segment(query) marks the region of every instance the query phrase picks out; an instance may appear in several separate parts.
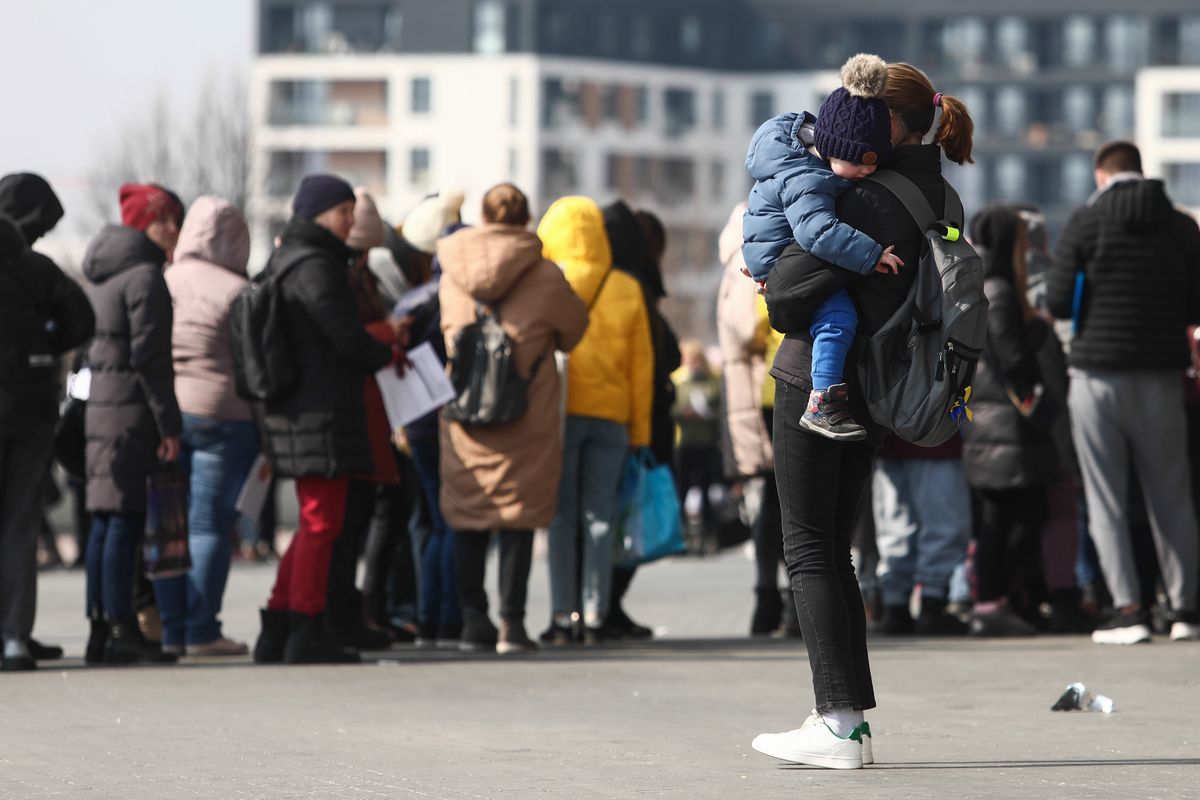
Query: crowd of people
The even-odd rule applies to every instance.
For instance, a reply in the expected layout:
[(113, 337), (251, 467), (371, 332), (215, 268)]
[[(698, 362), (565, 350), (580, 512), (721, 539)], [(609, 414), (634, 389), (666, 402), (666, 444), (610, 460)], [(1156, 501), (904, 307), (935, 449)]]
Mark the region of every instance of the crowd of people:
[[(562, 646), (651, 637), (622, 607), (636, 568), (613, 562), (618, 489), (626, 459), (645, 450), (674, 469), (681, 495), (698, 488), (700, 519), (712, 523), (711, 486), (730, 480), (753, 535), (756, 566), (750, 634), (804, 636), (817, 677), (837, 658), (854, 680), (816, 686), (819, 708), (874, 706), (857, 606), (880, 635), (991, 636), (1089, 632), (1102, 645), (1148, 641), (1156, 627), (1180, 641), (1200, 638), (1196, 599), (1200, 571), (1190, 455), (1200, 449), (1200, 359), (1188, 326), (1200, 321), (1200, 232), (1142, 170), (1134, 144), (1108, 144), (1096, 154), (1097, 193), (1068, 223), (1051, 249), (1044, 219), (1034, 207), (994, 205), (960, 221), (982, 258), (988, 322), (962, 435), (929, 449), (884, 434), (856, 394), (854, 336), (874, 331), (907, 293), (921, 251), (908, 214), (867, 177), (878, 166), (907, 176), (948, 216), (953, 192), (940, 176), (941, 156), (970, 163), (970, 115), (911, 66), (862, 63), (858, 84), (828, 100), (839, 114), (785, 115), (762, 127), (747, 157), (756, 192), (732, 213), (718, 243), (724, 273), (716, 303), (720, 366), (714, 369), (699, 342), (679, 342), (662, 312), (665, 227), (651, 212), (582, 197), (558, 198), (536, 223), (524, 193), (510, 183), (494, 186), (465, 225), (461, 192), (432, 194), (393, 228), (368, 193), (331, 174), (304, 177), (266, 267), (250, 282), (250, 233), (241, 211), (217, 196), (185, 202), (164, 186), (131, 183), (119, 188), (121, 221), (96, 235), (76, 281), (31, 247), (65, 214), (49, 184), (27, 172), (0, 178), (0, 614), (4, 670), (24, 670), (63, 651), (32, 638), (36, 600), (36, 550), (52, 456), (70, 473), (86, 504), (87, 664), (171, 663), (181, 657), (252, 655), (257, 663), (346, 663), (393, 643), (513, 654), (539, 649), (524, 621), (535, 530), (548, 530), (551, 613), (539, 645)], [(397, 430), (391, 428), (375, 373), (409, 368), (407, 351), (428, 344), (449, 369), (466, 362), (484, 321), (503, 331), (522, 404), (498, 422), (436, 411)], [(293, 480), (300, 517), (261, 612), (261, 632), (253, 645), (225, 637), (219, 616), (240, 522), (236, 501), (261, 452), (273, 478)], [(270, 292), (293, 378), (269, 398), (252, 399), (241, 388), (230, 316), (250, 290)], [(152, 478), (170, 464), (187, 476), (189, 570), (148, 582), (141, 562)], [(799, 274), (813, 275), (812, 328), (782, 335), (770, 327), (774, 287)], [(77, 465), (60, 416), (62, 363), (88, 376)], [(499, 557), (498, 615), (491, 612), (483, 577), (492, 542)], [(825, 211), (807, 207), (829, 185)]]

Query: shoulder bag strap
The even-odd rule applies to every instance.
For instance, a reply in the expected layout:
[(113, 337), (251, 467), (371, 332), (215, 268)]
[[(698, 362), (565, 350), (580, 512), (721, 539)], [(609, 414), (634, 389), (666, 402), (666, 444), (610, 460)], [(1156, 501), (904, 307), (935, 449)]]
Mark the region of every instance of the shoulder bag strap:
[(600, 296), (613, 269), (611, 265), (606, 271), (595, 293), (587, 306), (587, 311), (590, 313)]

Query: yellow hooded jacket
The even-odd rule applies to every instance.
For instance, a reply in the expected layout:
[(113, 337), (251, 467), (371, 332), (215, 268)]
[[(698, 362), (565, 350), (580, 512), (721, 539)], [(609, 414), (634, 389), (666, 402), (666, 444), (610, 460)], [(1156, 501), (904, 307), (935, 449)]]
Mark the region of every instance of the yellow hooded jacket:
[(543, 256), (559, 265), (573, 290), (590, 307), (588, 328), (582, 341), (571, 351), (568, 361), (568, 414), (609, 420), (627, 426), (631, 446), (649, 446), (654, 364), (648, 315), (640, 284), (627, 273), (613, 269), (611, 251), (604, 228), (602, 213), (594, 201), (584, 197), (563, 197), (551, 205), (536, 231), (543, 243)]

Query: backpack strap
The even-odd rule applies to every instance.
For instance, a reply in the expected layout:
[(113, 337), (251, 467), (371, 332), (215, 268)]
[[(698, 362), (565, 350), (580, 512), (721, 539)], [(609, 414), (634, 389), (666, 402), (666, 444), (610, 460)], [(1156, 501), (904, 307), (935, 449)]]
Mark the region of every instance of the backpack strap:
[(600, 295), (604, 288), (609, 276), (614, 268), (610, 265), (608, 269), (607, 269), (592, 298), (587, 305), (587, 311), (590, 313), (592, 309), (598, 300)]
[[(885, 170), (872, 174), (863, 180), (882, 186), (897, 198), (917, 224), (923, 233), (929, 230), (940, 220), (922, 191), (913, 181), (896, 171)], [(952, 190), (947, 183), (947, 208), (949, 208)], [(955, 194), (954, 199), (961, 209), (961, 203)]]

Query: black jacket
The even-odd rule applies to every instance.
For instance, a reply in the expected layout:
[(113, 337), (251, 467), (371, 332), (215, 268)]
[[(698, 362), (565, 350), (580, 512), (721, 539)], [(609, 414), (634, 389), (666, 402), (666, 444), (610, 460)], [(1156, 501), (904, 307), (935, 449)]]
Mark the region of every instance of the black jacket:
[(1009, 395), (1010, 390), (1019, 399), (1029, 396), (1037, 385), (1046, 392), (1038, 355), (1044, 347), (1059, 347), (1047, 325), (1039, 319), (1025, 321), (1024, 310), (1014, 283), (1014, 255), (1019, 219), (1010, 209), (996, 208), (984, 211), (972, 221), (972, 239), (982, 253), (985, 266), (984, 292), (989, 303), (987, 342), (973, 382), (971, 405), (974, 420), (962, 428), (964, 471), (970, 486), (995, 490), (1048, 485), (1056, 481), (1059, 471), (1056, 447), (1051, 431), (1055, 415), (1066, 410), (1052, 407), (1063, 400), (1056, 391), (1043, 395), (1037, 413), (1030, 419), (1020, 414)]
[(95, 318), (83, 290), (47, 257), (30, 249), (31, 244), (62, 217), (62, 209), (46, 181), (31, 175), (12, 175), (0, 180), (0, 435), (8, 435), (35, 425), (53, 425), (57, 418), (60, 391), (57, 370), (59, 356), (85, 343), (93, 334)]
[(86, 416), (87, 507), (92, 511), (140, 513), (145, 510), (147, 477), (157, 466), (156, 451), (161, 438), (179, 436), (183, 425), (175, 396), (171, 338), (173, 319), (172, 301), (163, 276), (164, 252), (137, 229), (109, 225), (95, 238), (84, 257), (83, 270), (89, 282), (85, 289), (96, 314), (96, 332), (87, 356), (92, 376)]
[(1072, 319), (1077, 275), (1082, 270), (1085, 275), (1079, 328), (1071, 346), (1070, 365), (1091, 370), (1182, 370), (1190, 364), (1186, 332), (1187, 324), (1200, 322), (1200, 233), (1194, 220), (1173, 208), (1160, 180), (1133, 180), (1114, 183), (1091, 204), (1073, 213), (1060, 235), (1048, 279), (1046, 301), (1049, 309), (1057, 318)]
[(643, 232), (631, 209), (623, 201), (617, 201), (603, 208), (605, 228), (612, 254), (614, 268), (625, 272), (638, 280), (641, 286), (649, 318), (654, 356), (654, 393), (651, 417), (651, 452), (660, 464), (674, 465), (676, 426), (672, 414), (676, 391), (671, 375), (681, 365), (681, 354), (677, 337), (667, 321), (658, 310), (659, 302), (665, 295), (661, 272)]
[(280, 282), (284, 306), (287, 337), (300, 372), (298, 384), (285, 398), (266, 404), (261, 420), (265, 447), (277, 475), (284, 477), (333, 477), (374, 472), (372, 452), (368, 437), (364, 393), (364, 378), (392, 361), (392, 350), (369, 335), (360, 321), (347, 273), (354, 254), (328, 230), (304, 218), (292, 217), (284, 231), (280, 248), (273, 254), (266, 269), (275, 270), (294, 264)]
[[(779, 318), (792, 320), (772, 366), (771, 376), (806, 392), (811, 390), (812, 339), (806, 328), (817, 305), (837, 291), (848, 287), (859, 316), (859, 333), (869, 335), (878, 330), (903, 303), (914, 280), (924, 240), (923, 233), (898, 199), (883, 187), (862, 181), (839, 197), (837, 208), (838, 218), (886, 246), (895, 244), (895, 252), (906, 264), (898, 275), (875, 273), (863, 277), (810, 255), (796, 244), (789, 245), (778, 260), (767, 281), (766, 301), (774, 324)], [(895, 170), (916, 183), (939, 216), (945, 212), (945, 184), (941, 174), (941, 150), (935, 145), (907, 145), (896, 148), (885, 169)], [(857, 421), (865, 424), (871, 419), (858, 390), (857, 351), (852, 349), (845, 372)]]

